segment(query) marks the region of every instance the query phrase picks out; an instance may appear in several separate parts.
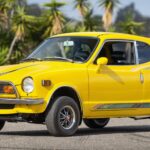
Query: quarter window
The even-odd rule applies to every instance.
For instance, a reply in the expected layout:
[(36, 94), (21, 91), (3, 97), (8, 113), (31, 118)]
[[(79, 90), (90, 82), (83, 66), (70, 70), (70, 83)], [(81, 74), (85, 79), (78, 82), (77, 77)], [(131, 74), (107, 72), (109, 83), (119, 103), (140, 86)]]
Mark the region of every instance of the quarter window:
[(106, 42), (100, 52), (97, 58), (97, 59), (101, 57), (105, 57), (108, 58), (108, 65), (130, 65), (135, 64), (135, 52), (134, 43), (132, 42), (116, 41), (109, 41), (111, 42)]
[(138, 52), (139, 62), (140, 64), (145, 63), (150, 61), (150, 45), (147, 44), (142, 42), (137, 42), (137, 48)]

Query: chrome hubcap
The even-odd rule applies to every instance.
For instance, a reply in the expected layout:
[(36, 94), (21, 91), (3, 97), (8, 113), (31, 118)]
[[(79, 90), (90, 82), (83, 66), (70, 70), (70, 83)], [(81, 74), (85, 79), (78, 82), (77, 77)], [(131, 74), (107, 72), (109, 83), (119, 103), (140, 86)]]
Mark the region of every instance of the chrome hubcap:
[(75, 122), (75, 113), (74, 109), (70, 106), (64, 106), (60, 111), (59, 116), (59, 120), (60, 124), (64, 129), (68, 129), (72, 128)]

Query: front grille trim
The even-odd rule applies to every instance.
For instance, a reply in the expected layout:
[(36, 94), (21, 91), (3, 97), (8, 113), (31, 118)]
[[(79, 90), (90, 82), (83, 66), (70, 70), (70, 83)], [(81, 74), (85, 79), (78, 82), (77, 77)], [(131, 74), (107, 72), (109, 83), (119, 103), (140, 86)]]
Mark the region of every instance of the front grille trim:
[(15, 104), (0, 104), (0, 110), (9, 109), (14, 109), (15, 108)]

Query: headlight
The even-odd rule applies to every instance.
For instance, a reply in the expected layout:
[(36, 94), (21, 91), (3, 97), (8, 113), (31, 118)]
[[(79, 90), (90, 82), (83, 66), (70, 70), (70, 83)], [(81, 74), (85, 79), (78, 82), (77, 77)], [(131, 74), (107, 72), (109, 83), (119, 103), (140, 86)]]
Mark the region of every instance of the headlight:
[(24, 79), (22, 83), (22, 87), (25, 92), (27, 93), (31, 93), (34, 89), (34, 83), (32, 78), (30, 77), (28, 77)]

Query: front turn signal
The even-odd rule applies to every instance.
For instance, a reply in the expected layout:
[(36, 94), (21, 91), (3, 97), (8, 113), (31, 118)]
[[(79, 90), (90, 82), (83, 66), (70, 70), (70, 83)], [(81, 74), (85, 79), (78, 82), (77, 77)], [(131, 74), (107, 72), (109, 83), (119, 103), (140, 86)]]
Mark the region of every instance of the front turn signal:
[(14, 94), (14, 90), (13, 86), (9, 85), (7, 85), (3, 87), (3, 93), (6, 94)]

